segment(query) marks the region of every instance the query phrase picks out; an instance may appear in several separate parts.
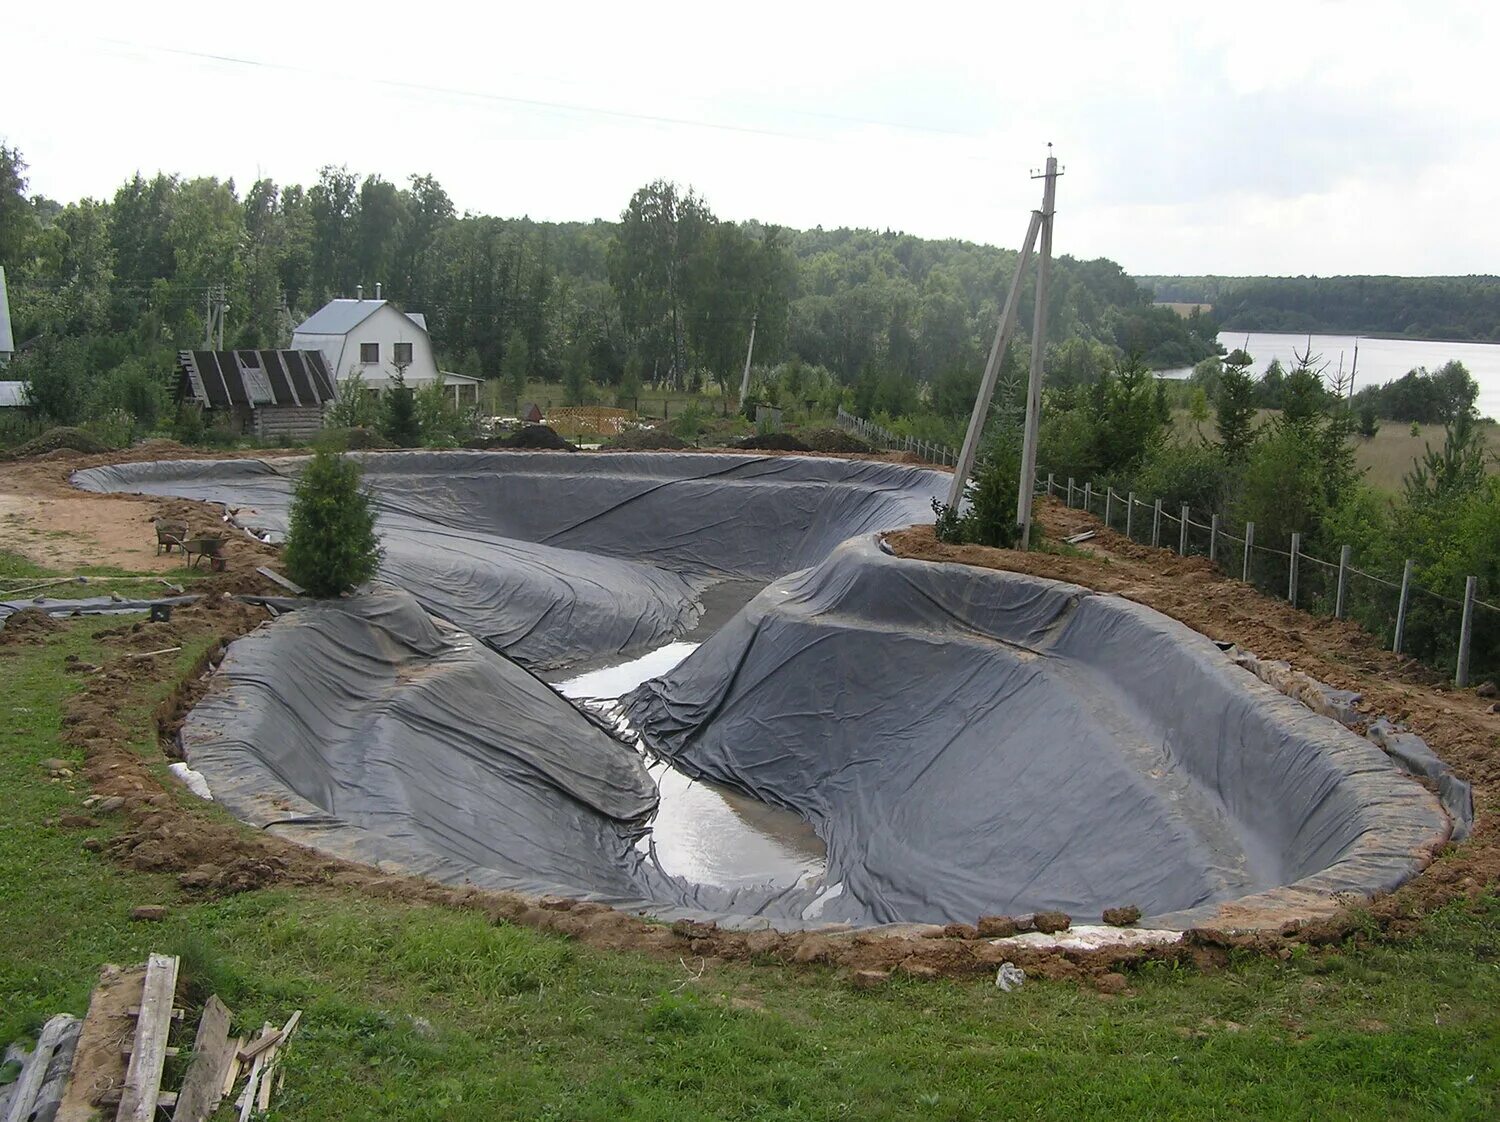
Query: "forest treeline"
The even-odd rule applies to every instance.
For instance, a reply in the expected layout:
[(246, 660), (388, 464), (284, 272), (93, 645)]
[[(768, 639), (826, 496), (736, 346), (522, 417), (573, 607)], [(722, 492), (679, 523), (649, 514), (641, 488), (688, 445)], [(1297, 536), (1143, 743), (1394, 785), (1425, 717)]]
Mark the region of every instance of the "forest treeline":
[[(175, 348), (201, 344), (209, 296), (222, 288), (228, 306), (226, 346), (284, 345), (292, 326), (332, 297), (375, 291), (425, 316), (445, 369), (493, 378), (520, 364), (532, 380), (571, 382), (583, 392), (637, 381), (683, 389), (737, 382), (753, 323), (758, 364), (794, 359), (829, 370), (842, 384), (884, 384), (891, 399), (957, 375), (971, 380), (982, 363), (1017, 255), (1013, 250), (871, 230), (798, 230), (720, 219), (697, 193), (662, 181), (644, 186), (626, 201), (618, 221), (554, 222), (461, 212), (436, 178), (415, 175), (404, 185), (330, 166), (309, 186), (258, 180), (242, 191), (227, 179), (133, 175), (109, 199), (62, 203), (29, 192), (22, 153), (0, 146), (0, 262), (7, 268), (15, 333), (32, 366), (68, 361), (103, 379), (122, 366), (170, 372)], [(1152, 304), (1151, 295), (1112, 261), (1062, 258), (1055, 265), (1050, 335), (1059, 345), (1075, 338), (1161, 367), (1187, 365), (1216, 352), (1216, 326), (1208, 316), (1188, 321)]]
[(1439, 340), (1500, 341), (1500, 276), (1479, 275), (1444, 277), (1350, 276), (1325, 277), (1223, 277), (1149, 276), (1136, 278), (1162, 302), (1211, 303), (1215, 317), (1225, 330), (1303, 333), (1307, 332), (1405, 336)]

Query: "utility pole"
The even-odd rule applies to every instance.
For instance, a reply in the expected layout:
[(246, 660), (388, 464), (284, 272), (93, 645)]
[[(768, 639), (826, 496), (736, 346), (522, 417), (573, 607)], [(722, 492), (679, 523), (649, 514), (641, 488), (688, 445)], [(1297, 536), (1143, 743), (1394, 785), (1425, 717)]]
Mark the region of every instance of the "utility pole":
[(758, 312), (753, 314), (751, 328), (739, 394), (739, 401), (742, 406), (748, 393), (750, 374), (758, 316)]
[(1006, 351), (1015, 329), (1022, 281), (1041, 227), (1042, 216), (1040, 211), (1033, 211), (1027, 233), (1007, 295), (1005, 304), (984, 372), (979, 393), (951, 483), (948, 504), (956, 510), (961, 502), (968, 476), (972, 470), (984, 424)]
[(976, 457), (984, 424), (1007, 348), (1015, 332), (1021, 288), (1036, 244), (1040, 238), (1041, 251), (1033, 326), (1033, 338), (1016, 522), (1022, 529), (1022, 548), (1028, 546), (1032, 496), (1030, 483), (1035, 473), (1036, 445), (1051, 259), (1051, 240), (1056, 178), (1061, 174), (1049, 146), (1045, 171), (1031, 178), (1046, 178), (1041, 209), (1032, 211), (1030, 223), (1013, 276), (950, 489), (948, 505), (958, 508)]
[(1035, 303), (1027, 405), (1018, 499), (1018, 522), (1021, 531), (1020, 545), (1023, 550), (1029, 549), (1039, 422), (1041, 384), (1043, 371), (1049, 295), (1052, 237), (1055, 206), (1056, 181), (1059, 174), (1056, 158), (1050, 155), (1051, 142), (1042, 177), (1045, 181), (1042, 214), (1041, 249)]

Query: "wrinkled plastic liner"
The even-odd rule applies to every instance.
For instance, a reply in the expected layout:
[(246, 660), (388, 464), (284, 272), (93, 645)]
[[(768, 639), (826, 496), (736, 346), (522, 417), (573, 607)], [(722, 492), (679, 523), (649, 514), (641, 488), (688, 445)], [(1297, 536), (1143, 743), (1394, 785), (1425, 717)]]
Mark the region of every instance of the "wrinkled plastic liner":
[[(912, 465), (819, 458), (657, 453), (561, 455), (515, 452), (413, 452), (364, 455), (364, 481), (375, 503), (384, 555), (380, 575), (415, 596), (423, 607), (527, 665), (540, 668), (648, 650), (694, 627), (703, 589), (725, 579), (768, 581), (816, 562), (852, 535), (931, 519), (931, 499), (947, 492), (948, 475)], [(85, 490), (165, 495), (224, 504), (235, 522), (274, 542), (286, 532), (292, 490), (306, 457), (215, 461), (187, 460), (124, 464), (79, 471), (73, 481)]]
[(897, 559), (866, 537), (847, 542), (823, 564), (775, 583), (671, 673), (626, 697), (626, 711), (654, 749), (684, 771), (733, 786), (807, 816), (828, 845), (828, 892), (821, 918), (860, 924), (952, 920), (1044, 910), (1096, 917), (1106, 907), (1133, 905), (1166, 928), (1205, 919), (1226, 901), (1272, 914), (1280, 901), (1319, 894), (1389, 890), (1420, 869), (1449, 834), (1449, 821), (1428, 791), (1400, 774), (1377, 746), (1284, 696), (1236, 666), (1208, 639), (1146, 607), (1071, 585), (993, 570)]

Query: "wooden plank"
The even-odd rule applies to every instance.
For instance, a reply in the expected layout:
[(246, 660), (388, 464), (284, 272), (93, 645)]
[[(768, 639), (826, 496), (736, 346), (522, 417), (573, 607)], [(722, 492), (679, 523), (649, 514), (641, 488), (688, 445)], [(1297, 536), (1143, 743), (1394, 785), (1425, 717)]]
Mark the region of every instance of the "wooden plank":
[(297, 596), (307, 595), (305, 589), (288, 578), (268, 567), (257, 567), (256, 572), (281, 587)]
[(238, 1037), (231, 1041), (231, 1050), (226, 1065), (221, 1088), (221, 1098), (226, 1097), (232, 1092), (234, 1085), (237, 1081), (241, 1067), (241, 1062), (238, 1057), (238, 1053), (244, 1044), (244, 1037)]
[(36, 1047), (26, 1062), (12, 1089), (10, 1107), (5, 1116), (5, 1122), (25, 1122), (33, 1112), (36, 1097), (42, 1088), (48, 1068), (52, 1061), (62, 1035), (77, 1019), (68, 1014), (59, 1014), (48, 1020), (40, 1033)]
[(266, 1060), (262, 1074), (258, 1099), (258, 1109), (263, 1113), (268, 1111), (274, 1081), (279, 1075), (280, 1062), (300, 1021), (302, 1011), (296, 1009), (277, 1035), (277, 1043), (266, 1054)]
[[(102, 1106), (117, 1106), (122, 1102), (123, 1092), (118, 1089), (104, 1091), (98, 1096), (97, 1103)], [(157, 1107), (168, 1108), (174, 1108), (178, 1098), (175, 1092), (161, 1092), (157, 1096), (156, 1101)]]
[(280, 1033), (268, 1022), (257, 1039), (240, 1050), (238, 1054), (242, 1061), (251, 1061), (280, 1041)]
[[(182, 1020), (185, 1016), (185, 1009), (178, 1007), (174, 1007), (171, 1012), (171, 1020)], [(133, 1017), (138, 1017), (141, 1012), (141, 1006), (137, 1005), (131, 1005), (126, 1010), (127, 1015)]]
[(117, 1122), (153, 1122), (159, 1100), (179, 964), (177, 957), (152, 953), (148, 960), (133, 1049), (127, 1069)]
[[(243, 1092), (236, 1104), (240, 1108), (239, 1118), (240, 1122), (248, 1122), (255, 1107), (259, 1084), (264, 1062), (264, 1053), (262, 1052), (254, 1057), (249, 1075)], [(278, 1034), (273, 1032), (273, 1026), (268, 1022), (263, 1025), (262, 1040), (268, 1039), (274, 1042)]]
[(201, 1015), (189, 1064), (179, 1093), (178, 1104), (172, 1122), (203, 1122), (217, 1107), (223, 1094), (221, 1089), (225, 1070), (233, 1054), (230, 1050), (229, 1029), (231, 1013), (215, 994), (209, 998)]

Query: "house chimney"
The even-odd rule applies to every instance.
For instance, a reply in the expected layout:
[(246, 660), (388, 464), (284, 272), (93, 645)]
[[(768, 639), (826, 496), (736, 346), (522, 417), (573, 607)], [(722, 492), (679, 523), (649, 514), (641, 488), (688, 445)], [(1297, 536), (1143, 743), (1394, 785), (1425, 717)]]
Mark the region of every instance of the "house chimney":
[(356, 284), (356, 300), (363, 301), (363, 284)]
[(375, 299), (379, 300), (381, 297), (382, 286), (381, 282), (376, 282), (375, 289)]

